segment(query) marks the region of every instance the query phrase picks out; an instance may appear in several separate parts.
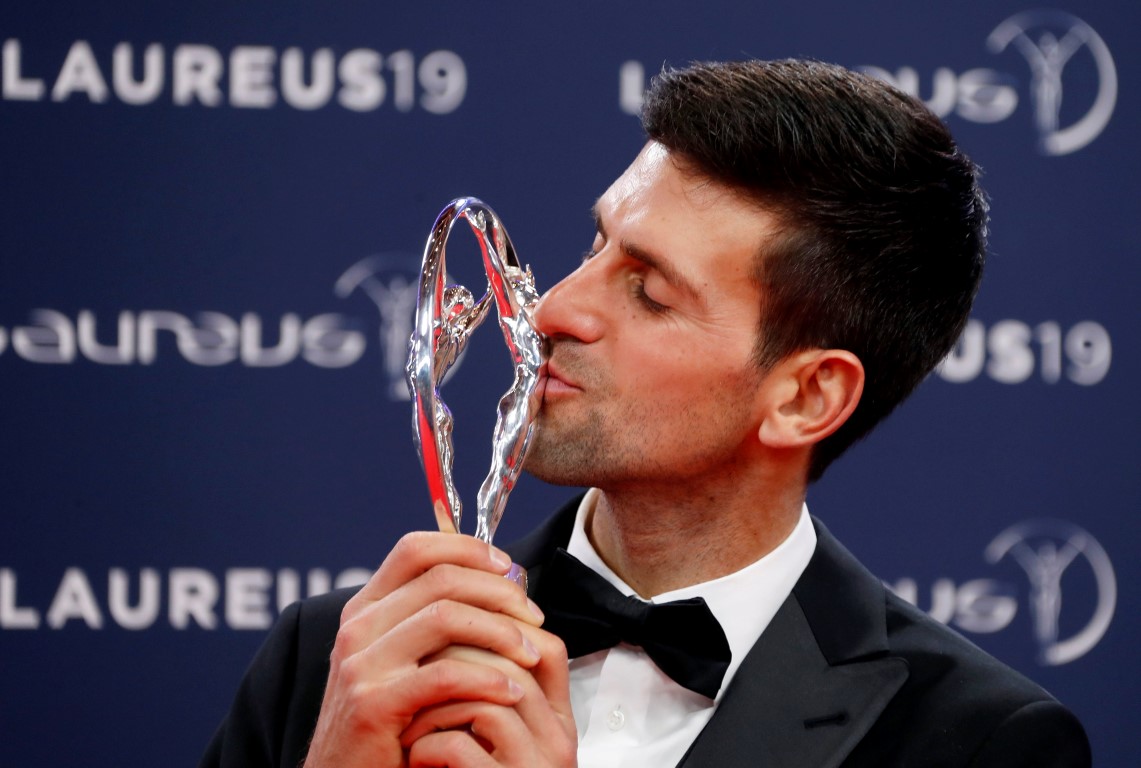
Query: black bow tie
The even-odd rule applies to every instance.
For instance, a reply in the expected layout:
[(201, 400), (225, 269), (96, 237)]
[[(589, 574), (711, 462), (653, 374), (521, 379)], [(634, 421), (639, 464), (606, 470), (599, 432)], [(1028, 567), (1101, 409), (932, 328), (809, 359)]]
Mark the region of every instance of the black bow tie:
[(623, 595), (602, 577), (562, 549), (558, 549), (550, 563), (542, 571), (535, 597), (547, 619), (542, 627), (563, 639), (571, 659), (624, 643), (641, 647), (661, 670), (680, 685), (710, 698), (716, 697), (731, 659), (731, 651), (723, 630), (701, 597), (660, 604), (647, 603), (635, 597)]

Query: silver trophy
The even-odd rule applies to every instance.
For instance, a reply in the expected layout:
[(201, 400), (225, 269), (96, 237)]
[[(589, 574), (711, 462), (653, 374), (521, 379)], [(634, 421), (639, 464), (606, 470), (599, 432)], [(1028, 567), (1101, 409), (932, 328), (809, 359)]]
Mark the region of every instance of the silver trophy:
[[(444, 532), (459, 532), (463, 507), (453, 482), (453, 417), (438, 391), (445, 376), (464, 350), (473, 331), (486, 319), (493, 302), (515, 370), (514, 384), (499, 401), (491, 468), (478, 493), (476, 538), (491, 543), (510, 493), (515, 484), (532, 437), (538, 406), (537, 384), (544, 351), (543, 336), (535, 329), (531, 314), (538, 297), (530, 269), (521, 267), (510, 239), (495, 212), (477, 198), (460, 198), (447, 205), (437, 218), (424, 250), (415, 318), (407, 370), (414, 415), (414, 432), (438, 526)], [(464, 218), (479, 241), (488, 282), (487, 289), (479, 300), (463, 285), (446, 285), (446, 244), (456, 220)], [(524, 584), (525, 573), (516, 565), (509, 577)]]

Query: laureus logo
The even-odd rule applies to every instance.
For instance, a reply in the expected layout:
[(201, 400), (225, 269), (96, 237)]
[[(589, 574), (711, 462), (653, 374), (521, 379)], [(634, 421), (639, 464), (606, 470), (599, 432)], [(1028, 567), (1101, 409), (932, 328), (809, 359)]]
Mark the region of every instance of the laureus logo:
[[(406, 401), (410, 399), (406, 371), (419, 288), (421, 261), (419, 257), (404, 253), (393, 252), (373, 255), (359, 261), (350, 267), (339, 277), (334, 286), (334, 293), (341, 298), (346, 298), (358, 291), (366, 295), (378, 309), (380, 316), (379, 340), (384, 372), (387, 383), (385, 392), (391, 401)], [(466, 353), (462, 351), (444, 380), (450, 380), (462, 363)], [(449, 275), (449, 284), (456, 281)]]
[(1015, 14), (998, 24), (985, 39), (990, 54), (1005, 55), (1018, 65), (1016, 51), (1029, 69), (1028, 95), (1020, 87), (1028, 78), (988, 67), (972, 66), (965, 70), (937, 65), (928, 74), (913, 66), (902, 66), (892, 69), (870, 64), (857, 68), (884, 81), (921, 100), (940, 118), (955, 117), (976, 124), (999, 124), (1011, 118), (1022, 104), (1028, 101), (1041, 152), (1052, 157), (1076, 152), (1095, 140), (1107, 126), (1113, 114), (1117, 95), (1117, 72), (1107, 44), (1091, 26), (1075, 16), (1061, 11), (1037, 10)]
[[(1038, 10), (1019, 13), (1000, 23), (990, 34), (987, 40), (988, 49), (996, 55), (1012, 47), (1023, 56), (1031, 71), (1031, 96), (1034, 107), (1034, 117), (1042, 151), (1049, 155), (1062, 155), (1074, 152), (1089, 144), (1104, 130), (1114, 111), (1117, 93), (1117, 76), (1114, 62), (1108, 47), (1098, 33), (1084, 21), (1066, 12)], [(1079, 54), (1091, 57), (1098, 82), (1093, 102), (1081, 117), (1064, 125), (1061, 116), (1064, 91), (1063, 71)]]
[[(1117, 591), (1114, 570), (1106, 552), (1093, 536), (1076, 525), (1058, 520), (1033, 520), (1016, 524), (999, 533), (985, 550), (985, 559), (994, 565), (1006, 558), (1013, 560), (1024, 570), (1030, 585), (1030, 609), (1041, 663), (1052, 666), (1066, 664), (1086, 654), (1100, 641), (1111, 623), (1115, 609)], [(1061, 637), (1060, 627), (1063, 610), (1067, 607), (1063, 600), (1063, 575), (1080, 563), (1091, 572), (1096, 586), (1097, 597), (1094, 609), (1082, 628), (1066, 637)]]
[(386, 393), (391, 401), (409, 400), (409, 395), (405, 372), (418, 292), (419, 270), (417, 257), (399, 253), (386, 253), (366, 257), (348, 268), (336, 281), (334, 291), (339, 298), (346, 298), (358, 290), (366, 295), (376, 306), (380, 314), (379, 340), (384, 372), (387, 380)]

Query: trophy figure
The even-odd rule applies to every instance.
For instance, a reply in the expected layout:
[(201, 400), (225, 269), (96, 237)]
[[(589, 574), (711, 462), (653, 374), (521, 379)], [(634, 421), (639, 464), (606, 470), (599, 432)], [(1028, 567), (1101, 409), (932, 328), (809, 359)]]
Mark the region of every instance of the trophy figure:
[[(490, 207), (475, 198), (462, 198), (452, 202), (439, 214), (425, 247), (408, 366), (408, 378), (414, 414), (414, 432), (438, 526), (444, 532), (460, 532), (462, 505), (453, 482), (453, 416), (438, 391), (447, 373), (462, 353), (475, 329), (484, 322), (493, 304), (515, 369), (514, 383), (500, 400), (493, 438), (492, 466), (477, 495), (476, 537), (491, 544), (509, 495), (516, 482), (533, 433), (538, 408), (537, 383), (544, 352), (544, 340), (535, 328), (530, 314), (539, 297), (530, 270), (521, 267), (512, 244), (498, 217)], [(477, 300), (465, 286), (446, 284), (446, 243), (455, 222), (463, 217), (478, 239), (488, 282), (487, 291)], [(524, 584), (525, 573), (516, 565), (509, 577)]]

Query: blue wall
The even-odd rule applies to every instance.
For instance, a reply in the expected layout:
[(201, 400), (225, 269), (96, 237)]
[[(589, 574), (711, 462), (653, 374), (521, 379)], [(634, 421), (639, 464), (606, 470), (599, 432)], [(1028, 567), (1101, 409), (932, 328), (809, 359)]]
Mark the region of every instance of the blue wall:
[[(22, 3), (0, 7), (0, 764), (11, 766), (192, 764), (223, 713), (242, 670), (284, 602), (367, 574), (404, 530), (432, 526), (400, 378), (409, 319), (407, 288), (433, 217), (450, 198), (474, 194), (494, 205), (544, 288), (569, 270), (592, 239), (589, 206), (642, 143), (634, 112), (644, 78), (669, 61), (804, 55), (875, 70), (928, 99), (983, 169), (993, 203), (992, 256), (970, 329), (953, 358), (878, 432), (839, 463), (809, 497), (810, 506), (886, 581), (1058, 695), (1086, 722), (1099, 766), (1135, 766), (1141, 756), (1131, 723), (1141, 704), (1137, 646), (1141, 535), (1136, 396), (1139, 172), (1135, 140), (1141, 63), (1132, 35), (1141, 18), (1137, 8), (1109, 0), (1063, 5), (1079, 18), (1017, 2), (878, 3), (874, 14), (843, 1), (710, 3), (432, 4), (193, 3), (157, 10), (153, 3)], [(457, 414), (458, 482), (469, 503), (487, 466), (494, 403), (510, 382), (498, 334), (482, 332), (445, 395)], [(523, 479), (498, 537), (505, 542), (540, 519), (570, 492)]]

